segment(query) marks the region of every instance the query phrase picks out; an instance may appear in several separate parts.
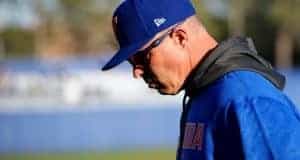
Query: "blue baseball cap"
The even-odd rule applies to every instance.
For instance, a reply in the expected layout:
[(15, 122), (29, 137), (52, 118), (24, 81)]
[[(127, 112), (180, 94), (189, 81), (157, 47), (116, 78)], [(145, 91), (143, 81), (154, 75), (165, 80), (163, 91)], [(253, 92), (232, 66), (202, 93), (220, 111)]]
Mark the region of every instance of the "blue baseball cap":
[(195, 9), (194, 9), (190, 0), (124, 0), (116, 9), (113, 15), (113, 26), (116, 38), (119, 44), (120, 48), (110, 60), (103, 66), (102, 70), (104, 71), (112, 68), (118, 65), (136, 53), (141, 48), (151, 40), (158, 33), (179, 22), (183, 21), (187, 18), (195, 14)]

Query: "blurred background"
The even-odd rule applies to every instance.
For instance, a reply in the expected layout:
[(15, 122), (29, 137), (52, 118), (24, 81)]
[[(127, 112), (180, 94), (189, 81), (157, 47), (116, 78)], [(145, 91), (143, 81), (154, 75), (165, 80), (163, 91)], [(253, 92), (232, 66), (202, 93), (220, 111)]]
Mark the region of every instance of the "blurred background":
[[(129, 65), (125, 63), (110, 72), (101, 72), (100, 68), (113, 54), (118, 47), (113, 35), (111, 27), (111, 15), (115, 7), (119, 4), (121, 0), (0, 0), (0, 160), (25, 160), (64, 159), (105, 159), (109, 160), (124, 159), (175, 159), (177, 140), (179, 133), (179, 123), (182, 93), (176, 96), (161, 96), (155, 91), (149, 90), (143, 82), (132, 78)], [(204, 23), (208, 30), (219, 42), (231, 36), (246, 36), (252, 38), (260, 54), (267, 59), (283, 74), (288, 78), (285, 92), (293, 100), (296, 105), (300, 106), (300, 72), (299, 68), (300, 62), (300, 0), (294, 0), (201, 0), (193, 0), (200, 20)]]

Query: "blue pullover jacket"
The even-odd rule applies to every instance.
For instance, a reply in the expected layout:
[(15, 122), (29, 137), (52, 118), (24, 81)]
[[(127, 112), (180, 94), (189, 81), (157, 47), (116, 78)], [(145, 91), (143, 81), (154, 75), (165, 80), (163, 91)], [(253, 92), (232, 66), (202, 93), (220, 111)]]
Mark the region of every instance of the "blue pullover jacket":
[(295, 106), (286, 96), (281, 90), (284, 86), (284, 77), (272, 69), (270, 65), (257, 54), (252, 43), (248, 40), (240, 38), (234, 38), (220, 44), (216, 49), (212, 50), (208, 57), (204, 59), (190, 76), (185, 85), (186, 95), (181, 120), (181, 131), (177, 155), (177, 160), (286, 160), (300, 160), (300, 116)]

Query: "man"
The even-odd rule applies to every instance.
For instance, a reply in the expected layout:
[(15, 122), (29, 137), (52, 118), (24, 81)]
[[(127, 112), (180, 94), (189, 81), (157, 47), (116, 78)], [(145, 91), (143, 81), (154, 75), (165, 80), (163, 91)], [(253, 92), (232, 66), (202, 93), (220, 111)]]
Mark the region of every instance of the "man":
[(107, 70), (126, 60), (132, 64), (134, 77), (143, 78), (150, 88), (158, 90), (161, 94), (174, 95), (183, 90), (185, 91), (184, 105), (180, 125), (180, 138), (177, 155), (177, 160), (198, 160), (203, 159), (207, 160), (218, 159), (226, 160), (257, 159), (262, 160), (276, 159), (293, 160), (300, 159), (300, 117), (291, 101), (282, 93), (285, 79), (278, 73), (261, 57), (257, 53), (251, 39), (239, 38), (231, 38), (221, 43), (217, 43), (215, 39), (207, 32), (201, 22), (196, 19), (194, 9), (188, 0), (124, 0), (113, 14), (113, 26), (120, 48), (115, 55), (102, 69)]

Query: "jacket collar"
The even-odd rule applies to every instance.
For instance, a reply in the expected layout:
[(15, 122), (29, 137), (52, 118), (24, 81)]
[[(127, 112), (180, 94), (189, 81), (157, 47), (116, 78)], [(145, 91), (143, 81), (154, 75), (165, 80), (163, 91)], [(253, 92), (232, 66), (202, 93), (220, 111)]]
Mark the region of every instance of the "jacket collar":
[(285, 77), (280, 74), (273, 69), (271, 65), (258, 54), (251, 39), (247, 38), (235, 37), (236, 38), (231, 38), (221, 43), (215, 48), (208, 52), (207, 56), (203, 58), (191, 73), (186, 80), (183, 87), (185, 90), (187, 95), (191, 96), (196, 93), (200, 90), (213, 82), (227, 73), (231, 71), (238, 70), (248, 70), (256, 72), (260, 74), (271, 82), (275, 86), (279, 89), (283, 90), (285, 83)]

